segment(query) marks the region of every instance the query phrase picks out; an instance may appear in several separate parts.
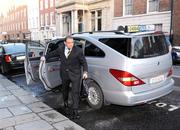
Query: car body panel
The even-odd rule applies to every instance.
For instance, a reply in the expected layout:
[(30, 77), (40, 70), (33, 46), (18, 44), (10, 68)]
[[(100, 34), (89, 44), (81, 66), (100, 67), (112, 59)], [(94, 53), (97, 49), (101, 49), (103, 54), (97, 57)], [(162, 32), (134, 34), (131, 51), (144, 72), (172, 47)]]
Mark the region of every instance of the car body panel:
[[(6, 72), (7, 72), (12, 69), (24, 68), (25, 51), (25, 45), (22, 43), (8, 43), (0, 45), (0, 52), (1, 50), (0, 57), (0, 65), (2, 62), (2, 66), (5, 66), (3, 67), (5, 71)], [(6, 56), (10, 56), (11, 61), (10, 62), (6, 62), (5, 58)]]
[(40, 56), (41, 58), (40, 52), (43, 52), (45, 48), (44, 47), (44, 46), (39, 43), (35, 42), (28, 42), (30, 43), (26, 44), (26, 57), (24, 63), (26, 77), (26, 81), (28, 85), (38, 82), (39, 82), (39, 72)]
[[(120, 53), (108, 46), (104, 44), (97, 39), (102, 38), (132, 38), (140, 36), (133, 34), (133, 35), (101, 34), (96, 35), (96, 34), (76, 34), (72, 36), (77, 40), (82, 41), (82, 45), (78, 44), (84, 51), (85, 55), (88, 65), (88, 78), (95, 81), (100, 87), (103, 92), (104, 99), (110, 103), (121, 105), (130, 106), (143, 103), (160, 97), (168, 94), (173, 91), (174, 82), (171, 76), (167, 76), (172, 66), (172, 62), (171, 53), (169, 52), (165, 54), (148, 58), (137, 59), (126, 56)], [(61, 84), (60, 71), (59, 73), (60, 67), (60, 59), (57, 57), (53, 57), (56, 59), (50, 59), (50, 61), (40, 62), (39, 76), (44, 85), (47, 90), (50, 90), (57, 86)], [(125, 86), (121, 83), (110, 73), (110, 69), (122, 70), (132, 74), (137, 77), (145, 83), (143, 84), (129, 87)], [(102, 57), (86, 56), (86, 46), (87, 42), (90, 42), (105, 53), (105, 56)], [(48, 47), (50, 47), (50, 44), (57, 44), (54, 42), (58, 42), (58, 40), (52, 41), (47, 45), (44, 55), (48, 52)], [(62, 42), (63, 39), (58, 39)], [(140, 34), (141, 36), (144, 34)]]

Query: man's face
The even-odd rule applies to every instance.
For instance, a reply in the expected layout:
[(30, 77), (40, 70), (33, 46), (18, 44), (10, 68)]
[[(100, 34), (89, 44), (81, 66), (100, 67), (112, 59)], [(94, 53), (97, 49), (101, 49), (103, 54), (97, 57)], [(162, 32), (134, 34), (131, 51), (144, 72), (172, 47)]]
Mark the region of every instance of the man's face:
[(68, 49), (72, 49), (74, 45), (74, 43), (73, 39), (67, 38), (69, 39), (66, 39), (65, 43), (64, 41), (65, 44)]

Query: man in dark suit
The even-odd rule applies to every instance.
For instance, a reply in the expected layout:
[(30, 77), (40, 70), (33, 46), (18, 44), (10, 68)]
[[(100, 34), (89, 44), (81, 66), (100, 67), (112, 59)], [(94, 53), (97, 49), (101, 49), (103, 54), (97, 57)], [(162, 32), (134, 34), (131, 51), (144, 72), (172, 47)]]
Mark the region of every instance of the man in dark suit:
[(83, 66), (83, 79), (86, 79), (87, 77), (88, 68), (86, 60), (83, 54), (83, 53), (82, 49), (77, 46), (74, 45), (74, 41), (72, 37), (71, 36), (67, 36), (65, 39), (64, 44), (54, 51), (50, 53), (44, 57), (41, 57), (41, 60), (44, 61), (54, 56), (59, 56), (60, 58), (61, 64), (60, 75), (62, 80), (63, 94), (64, 104), (65, 110), (66, 112), (69, 107), (68, 106), (68, 98), (69, 88), (69, 84), (72, 83), (72, 101), (73, 101), (71, 114), (71, 118), (77, 119), (80, 118), (79, 113), (78, 115), (79, 102), (79, 98), (80, 88), (81, 76), (82, 72), (81, 71)]

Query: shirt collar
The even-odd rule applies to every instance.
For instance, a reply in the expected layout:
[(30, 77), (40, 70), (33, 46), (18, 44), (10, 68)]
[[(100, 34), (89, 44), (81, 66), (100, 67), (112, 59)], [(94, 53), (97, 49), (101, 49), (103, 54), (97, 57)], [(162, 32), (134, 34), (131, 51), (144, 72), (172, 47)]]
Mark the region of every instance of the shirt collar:
[(73, 49), (68, 49), (66, 45), (65, 47), (65, 50), (69, 51), (70, 50), (71, 51)]

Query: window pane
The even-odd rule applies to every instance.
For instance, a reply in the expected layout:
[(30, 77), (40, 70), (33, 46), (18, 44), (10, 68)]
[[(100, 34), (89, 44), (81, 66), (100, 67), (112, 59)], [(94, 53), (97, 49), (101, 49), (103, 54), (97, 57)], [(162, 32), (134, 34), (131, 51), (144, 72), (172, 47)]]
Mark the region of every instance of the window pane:
[(98, 19), (98, 31), (101, 31), (101, 27), (102, 23), (101, 25), (101, 19)]
[(125, 15), (132, 15), (132, 0), (125, 0)]
[(99, 48), (93, 44), (88, 41), (87, 41), (85, 45), (85, 56), (96, 57), (104, 57), (105, 55), (105, 53)]
[(23, 44), (18, 44), (20, 45), (17, 44), (15, 45), (8, 45), (4, 47), (6, 53), (14, 53), (25, 52), (25, 45)]
[(91, 12), (91, 30), (94, 31), (95, 31), (95, 11)]
[(159, 11), (159, 0), (149, 0), (149, 12)]
[(134, 56), (132, 57), (137, 58), (146, 58), (158, 56), (168, 53), (168, 49), (166, 41), (164, 36), (162, 35), (160, 36), (149, 36), (143, 37), (137, 40), (134, 45)]
[(124, 55), (129, 57), (130, 56), (131, 46), (131, 39), (129, 38), (103, 38), (98, 40), (108, 46), (114, 50), (115, 50), (120, 53)]
[(98, 10), (97, 14), (98, 12), (98, 17), (101, 17), (102, 16), (102, 12), (103, 11), (99, 10)]

